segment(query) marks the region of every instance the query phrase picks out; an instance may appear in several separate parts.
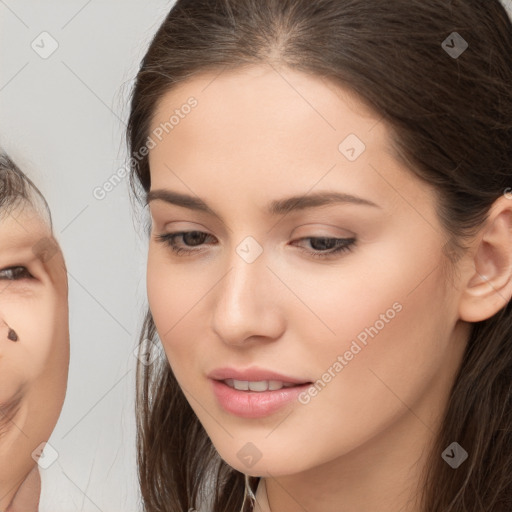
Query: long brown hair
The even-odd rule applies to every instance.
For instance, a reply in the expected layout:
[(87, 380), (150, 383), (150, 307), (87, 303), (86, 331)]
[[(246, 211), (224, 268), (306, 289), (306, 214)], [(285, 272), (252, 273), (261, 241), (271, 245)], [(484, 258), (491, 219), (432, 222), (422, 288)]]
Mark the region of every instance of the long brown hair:
[[(491, 206), (512, 184), (512, 23), (499, 0), (178, 0), (157, 31), (141, 64), (133, 89), (127, 136), (131, 157), (131, 183), (134, 197), (142, 201), (151, 184), (146, 146), (155, 105), (173, 86), (206, 71), (218, 72), (267, 62), (322, 77), (352, 90), (381, 117), (393, 136), (394, 150), (414, 174), (435, 187), (438, 202), (437, 215), (450, 240), (445, 254), (453, 264), (466, 248), (464, 241), (484, 223)], [(422, 512), (511, 512), (512, 506), (512, 309), (510, 301), (492, 317), (474, 325), (429, 462), (422, 491)], [(239, 512), (244, 496), (244, 476), (221, 460), (182, 392), (165, 358), (159, 358), (155, 363), (138, 365), (136, 399), (138, 464), (144, 509), (148, 512), (198, 510), (209, 487), (212, 497), (213, 512)], [(455, 471), (441, 459), (441, 452), (455, 440), (471, 454), (468, 460)], [(154, 322), (148, 309), (140, 340), (158, 340)], [(457, 47), (463, 49), (456, 55), (448, 49)], [(250, 478), (253, 487), (258, 478)], [(464, 52), (461, 41), (468, 45)]]

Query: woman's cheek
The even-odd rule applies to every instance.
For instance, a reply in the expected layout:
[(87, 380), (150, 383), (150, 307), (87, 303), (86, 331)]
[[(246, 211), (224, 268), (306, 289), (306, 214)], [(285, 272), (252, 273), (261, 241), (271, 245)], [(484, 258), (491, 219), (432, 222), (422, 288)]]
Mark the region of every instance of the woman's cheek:
[(165, 346), (168, 338), (172, 340), (172, 334), (180, 329), (181, 324), (188, 321), (189, 315), (194, 316), (198, 301), (206, 292), (208, 288), (200, 276), (193, 272), (189, 272), (185, 265), (174, 265), (157, 249), (150, 249), (148, 256), (146, 284), (149, 307), (159, 335), (165, 338), (160, 340)]
[(51, 293), (45, 293), (26, 301), (21, 301), (9, 308), (8, 315), (10, 324), (18, 336), (17, 346), (11, 350), (11, 357), (17, 361), (17, 365), (23, 372), (27, 379), (34, 379), (45, 371), (52, 357), (57, 357), (60, 338), (58, 324), (59, 311), (55, 298)]

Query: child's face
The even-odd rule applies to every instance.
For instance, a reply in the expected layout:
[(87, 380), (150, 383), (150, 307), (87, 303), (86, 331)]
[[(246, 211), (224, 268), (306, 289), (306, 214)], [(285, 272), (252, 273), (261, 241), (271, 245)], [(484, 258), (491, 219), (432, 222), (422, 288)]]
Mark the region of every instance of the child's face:
[[(11, 496), (6, 493), (28, 473), (37, 461), (32, 456), (42, 442), (47, 442), (59, 416), (65, 395), (69, 358), (67, 274), (62, 254), (48, 226), (32, 208), (27, 206), (0, 218), (0, 464), (0, 482), (1, 486), (0, 509), (5, 509)], [(16, 333), (9, 336), (10, 329)]]
[[(153, 144), (150, 152), (152, 233), (149, 248), (147, 283), (150, 308), (168, 360), (183, 391), (221, 456), (237, 470), (254, 475), (289, 475), (338, 461), (337, 476), (348, 453), (354, 462), (361, 455), (361, 471), (367, 471), (368, 456), (384, 457), (398, 446), (407, 450), (407, 457), (419, 457), (446, 400), (465, 347), (469, 325), (458, 322), (457, 306), (460, 293), (445, 280), (442, 249), (447, 240), (437, 219), (433, 192), (391, 155), (388, 129), (354, 97), (316, 78), (290, 71), (252, 68), (243, 72), (197, 77), (166, 94), (159, 106), (151, 125)], [(209, 377), (218, 368), (244, 370), (257, 368), (318, 385), (280, 391), (237, 391)], [(318, 207), (282, 210), (277, 215), (267, 211), (269, 203), (293, 196), (305, 196), (307, 206), (320, 191), (349, 194), (365, 201), (334, 202)], [(202, 199), (213, 212), (171, 204), (165, 190)], [(157, 240), (159, 235), (193, 230), (202, 234), (174, 237), (174, 245), (191, 253), (173, 254), (169, 240)], [(332, 252), (337, 246), (332, 239), (356, 240), (350, 249), (320, 260), (311, 254)], [(198, 103), (193, 109), (182, 107), (192, 95)], [(270, 376), (256, 375), (238, 380), (273, 380)]]

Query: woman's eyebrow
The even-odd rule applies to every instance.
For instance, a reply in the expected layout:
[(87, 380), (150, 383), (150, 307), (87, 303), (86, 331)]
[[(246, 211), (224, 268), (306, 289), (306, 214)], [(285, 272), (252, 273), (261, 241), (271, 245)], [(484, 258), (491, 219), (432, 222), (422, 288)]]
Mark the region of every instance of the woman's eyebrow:
[[(289, 197), (271, 201), (267, 207), (267, 212), (273, 216), (286, 214), (296, 210), (301, 210), (333, 204), (353, 204), (380, 208), (382, 207), (369, 200), (350, 194), (340, 192), (326, 191), (321, 191), (316, 193)], [(166, 189), (156, 189), (148, 192), (146, 196), (146, 204), (152, 201), (157, 200), (198, 211), (205, 212), (218, 217), (218, 216), (207, 204), (207, 203), (198, 197), (180, 193)]]

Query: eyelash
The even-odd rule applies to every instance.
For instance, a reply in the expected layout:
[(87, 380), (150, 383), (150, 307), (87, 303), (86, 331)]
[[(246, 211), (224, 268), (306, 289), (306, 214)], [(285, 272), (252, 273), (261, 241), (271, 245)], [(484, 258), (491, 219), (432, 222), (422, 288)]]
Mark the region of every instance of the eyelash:
[[(314, 237), (305, 237), (298, 240), (325, 240), (334, 241), (341, 244), (327, 252), (313, 252), (303, 248), (300, 248), (300, 250), (307, 253), (314, 258), (325, 259), (332, 257), (338, 254), (352, 251), (354, 247), (356, 240), (355, 238)], [(179, 232), (160, 234), (156, 235), (155, 237), (157, 241), (165, 244), (178, 256), (187, 256), (201, 251), (191, 249), (186, 249), (176, 246), (174, 240), (177, 237), (183, 236), (188, 234), (197, 233), (208, 236), (212, 236), (206, 233), (198, 231), (190, 231), (186, 232)]]
[[(0, 269), (0, 280), (10, 280), (10, 281), (33, 278), (33, 277), (27, 269), (26, 267), (18, 265), (15, 266), (7, 267), (3, 269)], [(14, 277), (3, 277), (3, 274), (9, 270)]]

